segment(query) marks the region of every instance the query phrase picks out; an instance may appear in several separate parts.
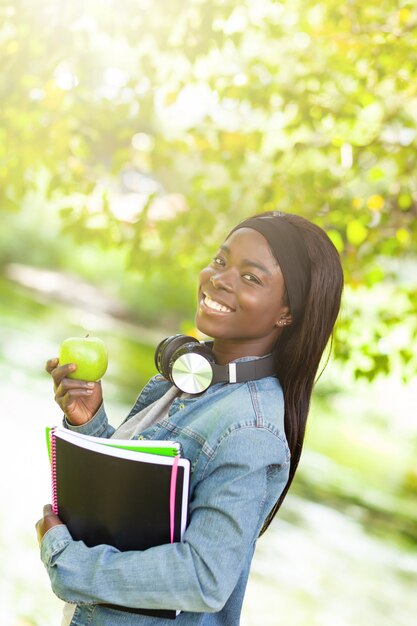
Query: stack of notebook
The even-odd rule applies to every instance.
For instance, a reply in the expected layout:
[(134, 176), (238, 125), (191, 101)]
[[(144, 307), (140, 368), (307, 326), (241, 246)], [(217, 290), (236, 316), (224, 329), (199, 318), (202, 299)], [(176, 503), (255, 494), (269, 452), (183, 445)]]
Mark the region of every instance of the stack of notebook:
[[(53, 510), (67, 526), (74, 540), (83, 540), (88, 547), (104, 544), (111, 545), (122, 551), (129, 550), (142, 550), (162, 544), (182, 541), (187, 523), (189, 494), (190, 464), (188, 459), (182, 458), (179, 444), (170, 441), (105, 439), (83, 435), (60, 427), (47, 429), (47, 439), (51, 465)], [(178, 611), (129, 608), (107, 605), (117, 609), (174, 619)]]

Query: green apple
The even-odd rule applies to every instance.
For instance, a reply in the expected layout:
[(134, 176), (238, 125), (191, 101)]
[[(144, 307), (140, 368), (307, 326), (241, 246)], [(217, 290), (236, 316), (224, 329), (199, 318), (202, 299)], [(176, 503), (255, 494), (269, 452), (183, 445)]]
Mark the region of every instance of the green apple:
[(64, 340), (60, 347), (59, 358), (60, 365), (75, 363), (78, 368), (68, 376), (71, 378), (81, 380), (91, 381), (91, 382), (100, 380), (107, 370), (108, 360), (108, 354), (107, 349), (104, 343), (100, 338), (86, 335), (86, 337), (71, 337)]

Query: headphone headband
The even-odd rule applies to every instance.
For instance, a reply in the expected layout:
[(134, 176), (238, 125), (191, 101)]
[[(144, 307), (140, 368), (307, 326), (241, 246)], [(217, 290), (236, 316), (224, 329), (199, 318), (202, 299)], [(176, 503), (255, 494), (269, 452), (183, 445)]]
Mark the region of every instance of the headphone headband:
[(275, 375), (274, 358), (271, 354), (261, 357), (238, 363), (232, 362), (225, 365), (212, 364), (213, 376), (212, 384), (219, 382), (226, 382), (233, 383), (246, 382), (250, 380), (257, 380), (269, 376)]

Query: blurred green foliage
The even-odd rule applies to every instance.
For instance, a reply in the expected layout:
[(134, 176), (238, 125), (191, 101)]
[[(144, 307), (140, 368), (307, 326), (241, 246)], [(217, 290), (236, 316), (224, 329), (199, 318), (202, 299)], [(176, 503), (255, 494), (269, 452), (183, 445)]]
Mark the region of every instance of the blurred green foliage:
[[(88, 279), (111, 284), (139, 320), (192, 326), (195, 274), (235, 222), (254, 212), (274, 208), (299, 213), (326, 228), (342, 256), (348, 291), (335, 348), (339, 358), (354, 363), (355, 375), (369, 379), (400, 366), (406, 379), (415, 373), (416, 358), (412, 347), (417, 335), (416, 258), (417, 223), (416, 142), (417, 80), (417, 10), (413, 1), (395, 0), (341, 3), (337, 0), (247, 0), (238, 3), (230, 0), (76, 0), (65, 2), (28, 0), (0, 2), (0, 209), (9, 226), (2, 233), (1, 263), (17, 260), (82, 272)], [(368, 302), (366, 323), (363, 316), (363, 295), (373, 293), (376, 301)]]
[[(416, 429), (412, 419), (417, 361), (417, 183), (415, 175), (417, 156), (417, 7), (413, 0), (240, 0), (0, 0), (0, 274), (0, 301), (0, 365), (7, 395), (4, 428), (27, 421), (31, 476), (37, 427), (27, 405), (49, 415), (43, 378), (38, 390), (33, 383), (63, 337), (82, 332), (90, 323), (106, 341), (113, 357), (105, 380), (106, 399), (128, 405), (155, 369), (152, 356), (156, 343), (167, 331), (190, 330), (193, 325), (196, 275), (232, 226), (251, 213), (274, 209), (299, 213), (326, 228), (342, 256), (347, 286), (334, 346), (337, 358), (316, 386), (303, 458), (292, 492), (314, 502), (332, 504), (334, 509), (359, 521), (366, 530), (415, 551), (417, 474), (415, 469)], [(296, 575), (293, 548), (283, 579), (273, 579), (272, 598), (281, 586), (280, 604), (293, 593), (295, 600), (287, 612), (295, 623), (324, 623), (331, 596), (335, 622), (358, 623), (345, 616), (355, 607), (367, 623), (406, 623), (414, 613), (414, 551), (397, 571), (385, 555), (359, 541), (350, 527), (331, 522), (339, 537), (346, 537), (346, 552), (339, 553), (322, 518), (307, 557), (313, 577), (307, 591), (308, 568)], [(18, 623), (43, 623), (44, 597), (34, 583), (27, 544), (5, 542), (4, 606), (12, 605)], [(38, 267), (36, 295), (14, 281), (16, 265)], [(100, 292), (124, 306), (116, 313), (122, 319), (94, 316)], [(100, 288), (77, 310), (78, 285), (66, 279), (72, 274)], [(6, 538), (19, 527), (9, 506), (0, 522)], [(13, 563), (24, 566), (20, 587), (13, 588)], [(307, 548), (303, 535), (284, 535), (284, 542)], [(46, 290), (48, 279), (60, 280), (60, 291)], [(289, 500), (281, 513), (284, 521), (294, 515)], [(18, 523), (27, 524), (28, 493), (24, 512)], [(336, 584), (345, 603), (334, 603)], [(327, 538), (334, 560), (322, 548)], [(366, 595), (374, 609), (362, 610)], [(351, 569), (360, 553), (360, 569)], [(300, 610), (306, 611), (306, 619), (295, 617)], [(28, 589), (35, 599), (35, 610), (31, 606)], [(56, 275), (42, 274), (44, 270), (58, 270)], [(28, 483), (22, 469), (22, 486)]]

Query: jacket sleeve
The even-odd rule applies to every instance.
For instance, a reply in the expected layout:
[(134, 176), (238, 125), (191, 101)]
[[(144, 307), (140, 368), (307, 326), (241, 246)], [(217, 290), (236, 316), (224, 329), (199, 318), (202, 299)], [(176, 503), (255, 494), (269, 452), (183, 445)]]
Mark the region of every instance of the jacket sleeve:
[(265, 517), (283, 489), (288, 476), (288, 450), (283, 440), (265, 429), (249, 427), (237, 429), (225, 437), (207, 466), (195, 489), (190, 508), (190, 521), (183, 542), (158, 546), (144, 551), (120, 552), (113, 547), (102, 545), (89, 548), (81, 541), (73, 541), (65, 526), (56, 526), (48, 531), (42, 541), (41, 556), (49, 574), (53, 590), (61, 599), (75, 603), (109, 603), (132, 607), (177, 609), (185, 611), (206, 612), (220, 611), (235, 587)]
[(69, 423), (65, 417), (63, 420), (63, 426), (72, 431), (81, 433), (86, 435), (106, 438), (110, 438), (113, 433), (116, 430), (109, 424), (106, 412), (103, 403), (102, 403), (95, 415), (86, 423), (80, 426), (75, 426)]
[[(64, 416), (63, 422), (63, 426), (70, 430), (91, 436), (110, 438), (115, 431), (115, 428), (109, 424), (107, 415), (103, 403), (102, 403), (95, 415), (86, 423), (80, 426), (75, 426), (69, 423)], [(124, 421), (127, 421), (142, 409), (161, 397), (172, 385), (160, 375), (153, 376), (139, 394), (134, 405)]]

